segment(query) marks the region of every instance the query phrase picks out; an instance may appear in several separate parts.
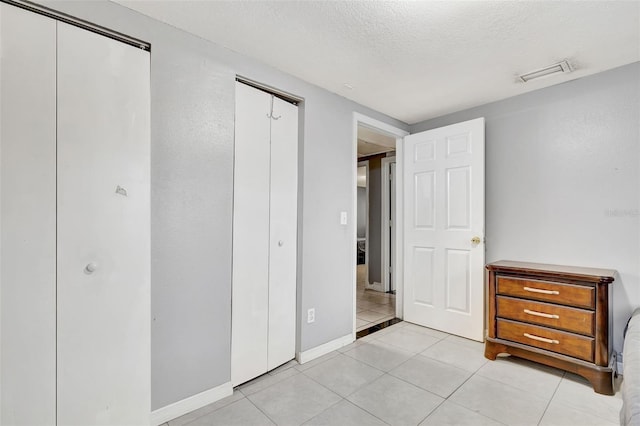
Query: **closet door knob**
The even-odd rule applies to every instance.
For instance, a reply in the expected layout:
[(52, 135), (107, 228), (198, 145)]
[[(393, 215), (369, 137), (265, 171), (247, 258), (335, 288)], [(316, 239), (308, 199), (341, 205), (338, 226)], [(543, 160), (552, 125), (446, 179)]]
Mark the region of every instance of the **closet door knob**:
[(279, 240), (278, 242), (278, 246), (282, 247), (284, 245), (284, 241), (283, 240)]
[(91, 274), (95, 271), (96, 271), (98, 266), (96, 263), (92, 262), (90, 262), (85, 266), (84, 271), (85, 274)]

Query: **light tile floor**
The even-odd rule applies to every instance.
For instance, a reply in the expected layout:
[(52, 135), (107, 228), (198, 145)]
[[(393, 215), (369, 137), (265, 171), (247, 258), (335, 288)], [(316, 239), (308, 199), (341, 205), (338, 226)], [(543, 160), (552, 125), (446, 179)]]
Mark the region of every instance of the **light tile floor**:
[(492, 362), (483, 357), (483, 344), (404, 322), (400, 322), (363, 338), (334, 352), (302, 365), (293, 360), (273, 371), (235, 389), (233, 395), (169, 422), (164, 426), (263, 425), (334, 425), (338, 426), (383, 425), (599, 425), (616, 425), (621, 404), (620, 395), (606, 396), (596, 394), (585, 380), (575, 375), (515, 358), (504, 357)]
[(395, 295), (371, 290), (365, 288), (367, 265), (357, 265), (356, 308), (356, 332), (368, 328), (385, 321), (395, 318)]

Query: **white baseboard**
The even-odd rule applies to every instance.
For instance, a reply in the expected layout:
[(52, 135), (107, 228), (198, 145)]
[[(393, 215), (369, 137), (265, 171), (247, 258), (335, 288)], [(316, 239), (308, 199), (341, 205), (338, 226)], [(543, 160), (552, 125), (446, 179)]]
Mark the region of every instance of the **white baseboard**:
[(221, 385), (171, 404), (151, 412), (151, 425), (156, 426), (160, 425), (190, 412), (217, 401), (225, 397), (232, 395), (234, 389), (230, 381)]
[(349, 334), (342, 337), (336, 339), (303, 352), (299, 352), (296, 357), (297, 361), (301, 364), (303, 364), (349, 344), (353, 342), (354, 338), (353, 334)]

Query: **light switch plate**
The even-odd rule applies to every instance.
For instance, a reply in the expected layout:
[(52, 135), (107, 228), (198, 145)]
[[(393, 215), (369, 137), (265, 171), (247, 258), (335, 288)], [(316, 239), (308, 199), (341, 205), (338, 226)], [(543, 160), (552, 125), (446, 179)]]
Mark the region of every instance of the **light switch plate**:
[(347, 225), (347, 213), (348, 212), (344, 211), (340, 213), (340, 224), (343, 225)]

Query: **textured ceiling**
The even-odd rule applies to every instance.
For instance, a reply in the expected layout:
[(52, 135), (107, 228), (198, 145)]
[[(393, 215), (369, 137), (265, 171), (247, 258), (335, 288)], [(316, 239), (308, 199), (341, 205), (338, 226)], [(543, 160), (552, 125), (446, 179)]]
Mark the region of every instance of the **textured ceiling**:
[[(123, 5), (246, 55), (256, 58), (274, 67), (410, 124), (437, 116), (563, 82), (640, 60), (640, 1), (474, 1), (468, 2), (446, 1), (146, 1), (117, 0)], [(576, 69), (573, 73), (545, 78), (525, 84), (518, 81), (518, 74), (546, 66), (567, 58)]]

